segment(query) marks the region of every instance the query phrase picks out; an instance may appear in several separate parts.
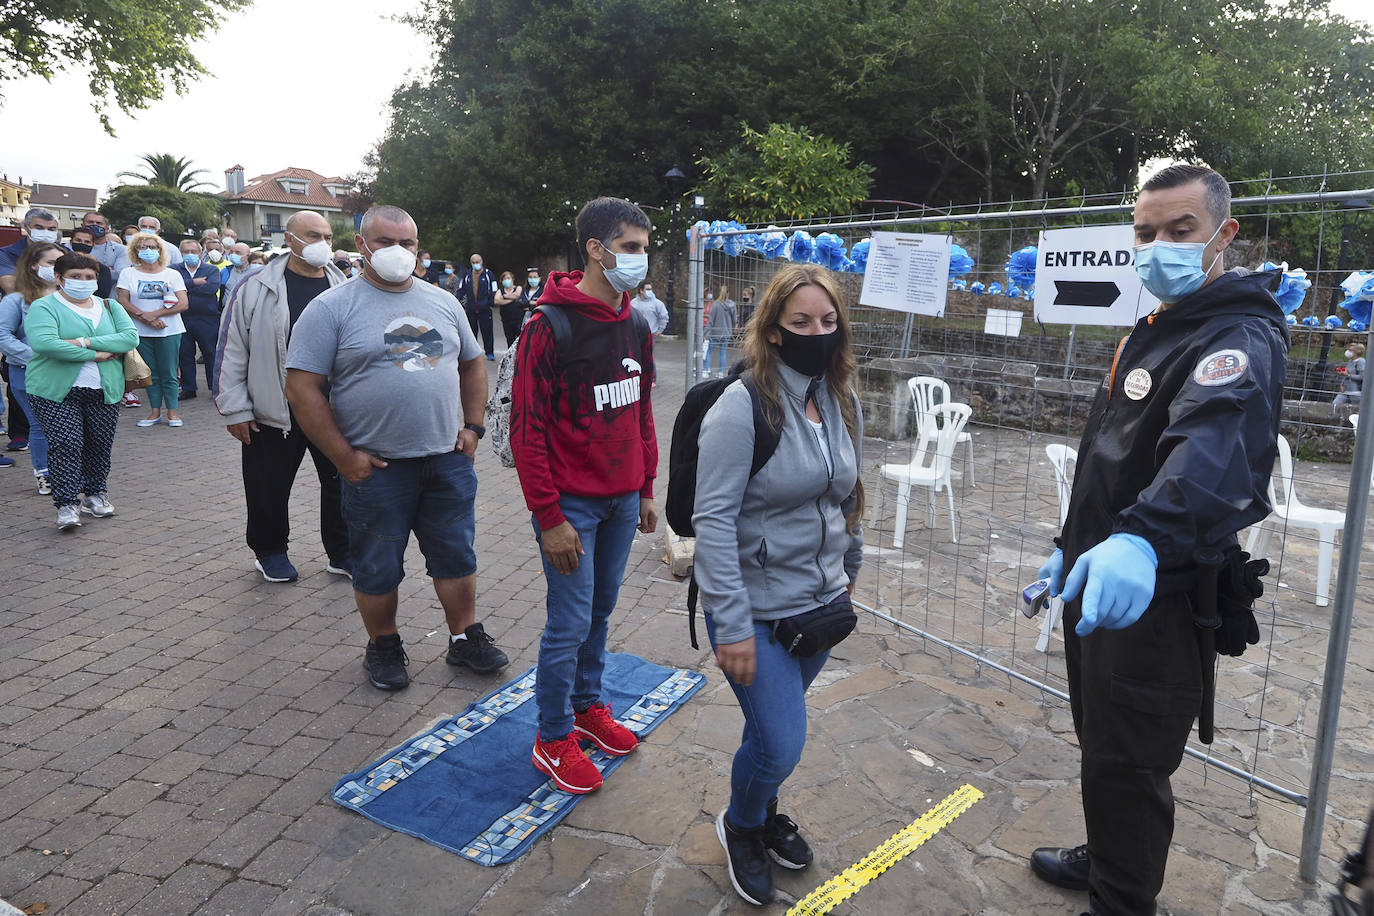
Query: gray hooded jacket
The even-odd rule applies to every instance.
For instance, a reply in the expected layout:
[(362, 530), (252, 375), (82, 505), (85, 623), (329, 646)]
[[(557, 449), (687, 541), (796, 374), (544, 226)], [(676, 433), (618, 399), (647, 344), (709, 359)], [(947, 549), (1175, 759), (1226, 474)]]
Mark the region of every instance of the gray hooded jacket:
[(779, 364), (779, 391), (784, 407), (784, 422), (777, 450), (753, 478), (749, 477), (754, 441), (751, 395), (740, 380), (731, 384), (703, 418), (699, 438), (699, 459), (693, 519), (696, 534), (695, 573), (704, 610), (713, 615), (718, 643), (736, 643), (753, 636), (753, 621), (777, 620), (811, 610), (830, 602), (856, 578), (862, 559), (862, 533), (848, 533), (844, 516), (855, 508), (863, 419), (853, 440), (846, 430), (838, 403), (825, 384), (817, 389), (816, 399), (835, 468), (832, 475), (803, 407), (810, 378)]

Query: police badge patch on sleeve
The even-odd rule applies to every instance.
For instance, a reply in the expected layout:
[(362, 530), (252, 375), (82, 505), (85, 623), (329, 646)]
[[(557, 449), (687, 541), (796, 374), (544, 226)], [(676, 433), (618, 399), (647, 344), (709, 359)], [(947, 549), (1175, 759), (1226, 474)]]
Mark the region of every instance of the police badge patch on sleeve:
[(1248, 357), (1242, 350), (1226, 349), (1209, 354), (1199, 362), (1192, 374), (1193, 380), (1200, 385), (1212, 387), (1225, 385), (1239, 380), (1248, 369)]

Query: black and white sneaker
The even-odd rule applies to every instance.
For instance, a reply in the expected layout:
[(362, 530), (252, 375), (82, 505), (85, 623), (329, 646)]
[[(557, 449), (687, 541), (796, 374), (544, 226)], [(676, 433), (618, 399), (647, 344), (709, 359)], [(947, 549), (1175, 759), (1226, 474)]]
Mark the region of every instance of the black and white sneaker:
[(771, 864), (765, 852), (762, 827), (745, 831), (737, 830), (729, 824), (726, 810), (722, 810), (717, 819), (717, 836), (727, 856), (727, 869), (733, 886), (742, 899), (754, 905), (765, 905), (773, 899), (773, 886)]
[(782, 867), (795, 870), (804, 869), (813, 863), (813, 853), (805, 839), (801, 836), (797, 825), (788, 816), (777, 813), (777, 803), (775, 799), (768, 807), (768, 816), (763, 828), (763, 842), (769, 856)]
[(486, 633), (481, 623), (474, 623), (464, 630), (464, 639), (451, 639), (445, 661), (452, 666), (468, 666), (474, 673), (485, 674), (494, 672), (508, 665), (508, 656), (494, 644), (494, 639)]
[(370, 641), (366, 647), (364, 664), (369, 676), (370, 683), (379, 690), (396, 690), (408, 686), (409, 678), (406, 669), (408, 665), (408, 657), (403, 647), (400, 634), (390, 634), (377, 637), (375, 641)]

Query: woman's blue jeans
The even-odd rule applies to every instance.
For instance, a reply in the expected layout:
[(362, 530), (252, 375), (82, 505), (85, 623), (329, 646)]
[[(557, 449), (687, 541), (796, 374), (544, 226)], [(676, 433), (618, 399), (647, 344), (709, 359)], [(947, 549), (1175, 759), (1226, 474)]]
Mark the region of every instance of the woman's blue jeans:
[(599, 701), (604, 670), (609, 618), (616, 604), (630, 550), (639, 521), (640, 496), (638, 492), (603, 499), (563, 494), (558, 502), (565, 518), (578, 533), (585, 554), (579, 557), (577, 569), (566, 575), (553, 567), (540, 549), (547, 589), (547, 622), (540, 642), (535, 695), (538, 711), (540, 739), (546, 741), (568, 736), (574, 725), (574, 710), (585, 710)]
[[(727, 678), (740, 704), (745, 720), (741, 745), (733, 760), (728, 818), (733, 827), (744, 830), (760, 827), (766, 819), (768, 805), (777, 798), (780, 786), (791, 774), (800, 760), (806, 739), (807, 721), (805, 693), (828, 659), (828, 651), (806, 658), (794, 657), (772, 639), (769, 624), (755, 620), (754, 634), (756, 670), (752, 685), (745, 687)], [(714, 619), (706, 613), (705, 624), (713, 649), (716, 645)]]
[(26, 391), (26, 368), (10, 364), (10, 386), (17, 401), (27, 417), (30, 425), (29, 442), (30, 457), (35, 475), (48, 473), (48, 441), (38, 418), (34, 412)]
[(725, 375), (727, 368), (729, 338), (708, 339), (705, 356), (703, 362), (703, 375), (709, 375), (711, 371), (711, 359), (713, 351), (717, 354), (718, 370), (719, 374)]

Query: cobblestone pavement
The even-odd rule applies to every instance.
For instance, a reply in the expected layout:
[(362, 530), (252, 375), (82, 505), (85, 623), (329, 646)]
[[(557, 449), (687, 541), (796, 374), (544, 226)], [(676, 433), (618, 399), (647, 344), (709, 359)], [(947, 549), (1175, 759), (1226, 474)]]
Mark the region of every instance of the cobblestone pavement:
[[(346, 582), (327, 575), (317, 532), (317, 486), (307, 465), (292, 499), (298, 583), (276, 586), (261, 581), (244, 546), (238, 452), (205, 395), (184, 406), (185, 428), (135, 429), (141, 411), (122, 412), (111, 493), (119, 515), (59, 535), (50, 501), (33, 493), (26, 460), (0, 474), (0, 503), (9, 533), (0, 549), (6, 584), (0, 606), (0, 897), (20, 907), (46, 901), (48, 914), (258, 914), (524, 913), (695, 914), (751, 911), (730, 889), (712, 821), (726, 799), (729, 764), (743, 720), (709, 655), (687, 644), (684, 588), (661, 563), (661, 536), (638, 536), (612, 629), (611, 648), (709, 673), (707, 688), (664, 724), (608, 782), (514, 865), (486, 869), (343, 810), (328, 800), (333, 782), (435, 720), (459, 711), (505, 677), (479, 678), (444, 665), (442, 616), (413, 545), (399, 612), (414, 679), (408, 690), (386, 695), (365, 685), (360, 661), (365, 640)], [(870, 618), (840, 647), (810, 695), (811, 729), (806, 754), (783, 799), (817, 849), (816, 866), (778, 876), (779, 902), (761, 912), (778, 913), (966, 782), (987, 797), (834, 912), (875, 914), (1077, 914), (1087, 901), (1032, 879), (1024, 858), (1033, 846), (1081, 840), (1076, 748), (1066, 704)], [(1321, 887), (1295, 878), (1301, 821), (1293, 807), (1186, 764), (1177, 779), (1178, 825), (1162, 906), (1167, 914), (1317, 914), (1336, 859), (1359, 838), (1352, 816), (1329, 822)], [(534, 662), (543, 613), (539, 564), (515, 474), (499, 466), (484, 442), (479, 457), (479, 614), (519, 672)], [(663, 457), (682, 390), (682, 344), (664, 341), (656, 400)], [(1338, 785), (1367, 787), (1369, 754), (1343, 745)], [(890, 587), (873, 564), (859, 597)], [(1366, 694), (1349, 702), (1346, 715), (1368, 725)], [(1340, 803), (1355, 817), (1370, 795)], [(1044, 663), (1062, 675), (1062, 652)]]

